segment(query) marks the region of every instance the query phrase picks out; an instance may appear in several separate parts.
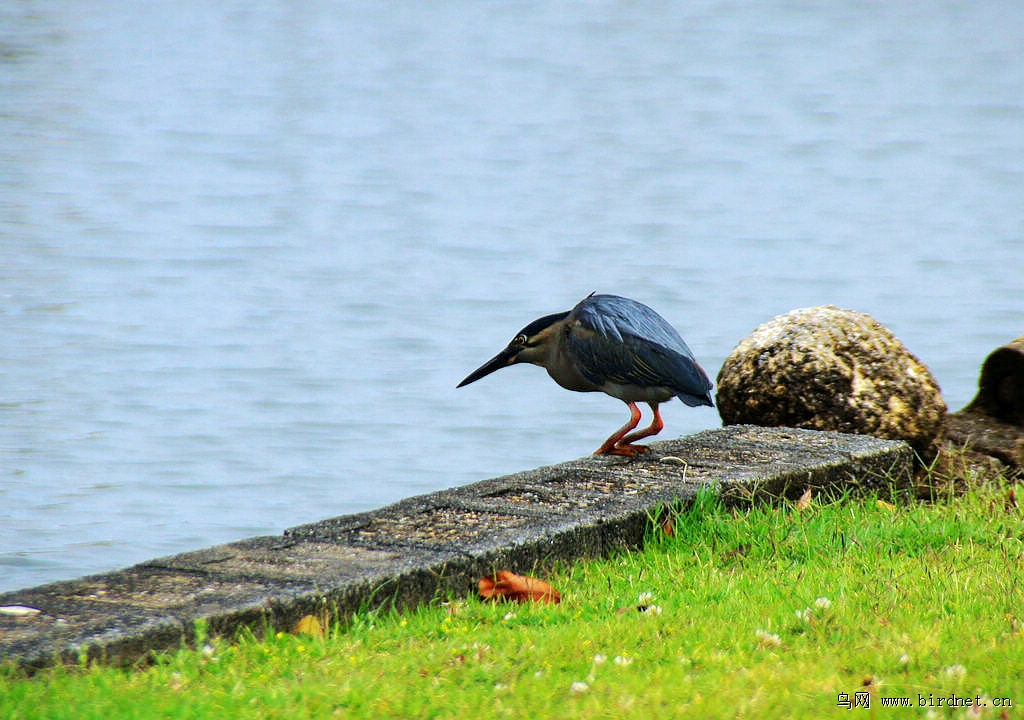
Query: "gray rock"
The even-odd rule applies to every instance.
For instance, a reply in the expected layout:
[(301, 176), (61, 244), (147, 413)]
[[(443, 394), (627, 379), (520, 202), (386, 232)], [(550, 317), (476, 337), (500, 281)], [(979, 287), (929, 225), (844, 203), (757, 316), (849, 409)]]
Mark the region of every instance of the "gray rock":
[(719, 371), (717, 403), (723, 423), (797, 427), (871, 435), (887, 439), (905, 439), (922, 457), (930, 457), (947, 410), (937, 383), (930, 371), (887, 329), (866, 314), (827, 305), (791, 311), (760, 326), (734, 349)]
[(984, 362), (979, 379), (979, 390), (977, 396), (964, 410), (976, 414), (983, 414), (1007, 424), (1024, 427), (1024, 334), (1004, 346), (992, 352)]
[(973, 401), (960, 411), (949, 416), (946, 431), (947, 440), (954, 449), (963, 449), (972, 454), (995, 458), (1006, 468), (1019, 474), (1024, 470), (1024, 336), (1020, 336), (1006, 345), (993, 351), (984, 362), (979, 379), (979, 390)]

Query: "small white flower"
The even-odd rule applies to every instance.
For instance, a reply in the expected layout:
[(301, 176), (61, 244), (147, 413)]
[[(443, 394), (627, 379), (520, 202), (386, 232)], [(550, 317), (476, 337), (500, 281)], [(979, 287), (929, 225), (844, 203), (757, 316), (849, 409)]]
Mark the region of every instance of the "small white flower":
[(633, 663), (633, 658), (628, 656), (622, 656), (618, 655), (612, 660), (616, 665), (623, 666), (627, 666)]
[(641, 606), (650, 604), (655, 598), (654, 594), (651, 592), (641, 592), (638, 597), (638, 605), (642, 605)]
[(504, 615), (503, 620), (508, 621), (516, 618), (517, 617), (515, 612), (509, 611), (511, 612), (508, 612)]
[(589, 685), (585, 682), (577, 681), (572, 683), (570, 689), (573, 694), (583, 694), (589, 690)]
[(814, 602), (815, 607), (819, 609), (825, 610), (831, 607), (831, 600), (828, 598), (823, 596), (817, 598)]
[(906, 666), (911, 662), (911, 658), (909, 654), (903, 652), (898, 659), (898, 663), (902, 666)]
[(757, 629), (755, 634), (760, 644), (766, 647), (775, 647), (781, 645), (781, 638), (776, 634), (768, 632), (762, 629)]
[(802, 610), (796, 610), (795, 615), (797, 619), (803, 622), (808, 622), (811, 618), (811, 608), (805, 608)]
[(642, 608), (641, 611), (643, 614), (652, 615), (660, 615), (662, 612), (662, 607), (658, 605), (647, 605)]
[(961, 678), (965, 676), (967, 671), (965, 666), (961, 664), (955, 664), (945, 668), (944, 673), (947, 677), (954, 678)]
[(493, 688), (495, 692), (502, 692), (508, 689), (509, 686), (507, 684), (498, 682), (500, 683), (495, 683)]
[(605, 663), (607, 659), (607, 656), (603, 654), (596, 654), (593, 659), (594, 664), (599, 665)]

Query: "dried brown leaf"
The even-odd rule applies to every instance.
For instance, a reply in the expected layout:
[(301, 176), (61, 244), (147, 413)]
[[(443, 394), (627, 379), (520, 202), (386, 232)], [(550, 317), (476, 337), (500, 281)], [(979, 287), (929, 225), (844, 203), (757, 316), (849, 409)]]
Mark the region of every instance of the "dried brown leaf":
[(480, 597), (484, 599), (496, 600), (500, 599), (518, 602), (538, 602), (559, 603), (561, 599), (560, 593), (551, 585), (534, 577), (519, 575), (507, 570), (502, 570), (491, 576), (486, 576), (480, 579), (478, 585)]
[(323, 636), (325, 633), (325, 625), (316, 615), (306, 615), (301, 618), (292, 629), (292, 634), (304, 634), (318, 636)]
[(798, 511), (802, 511), (808, 509), (811, 505), (813, 494), (812, 489), (809, 485), (801, 496), (796, 502), (794, 507)]

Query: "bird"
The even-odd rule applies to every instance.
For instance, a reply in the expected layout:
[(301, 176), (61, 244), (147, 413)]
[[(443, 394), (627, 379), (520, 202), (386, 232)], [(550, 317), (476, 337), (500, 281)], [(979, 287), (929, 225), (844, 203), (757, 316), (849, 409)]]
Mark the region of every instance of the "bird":
[[(519, 363), (529, 363), (543, 367), (557, 384), (572, 391), (585, 392), (600, 391), (625, 402), (630, 410), (630, 420), (607, 439), (594, 454), (633, 457), (648, 450), (647, 446), (635, 444), (637, 440), (658, 434), (664, 428), (658, 405), (676, 397), (690, 407), (713, 406), (711, 381), (679, 333), (653, 309), (635, 300), (615, 295), (591, 293), (570, 310), (543, 316), (523, 327), (501, 352), (469, 374), (456, 388), (464, 387), (502, 368)], [(647, 402), (653, 413), (653, 420), (648, 427), (635, 431), (641, 417), (637, 402)]]

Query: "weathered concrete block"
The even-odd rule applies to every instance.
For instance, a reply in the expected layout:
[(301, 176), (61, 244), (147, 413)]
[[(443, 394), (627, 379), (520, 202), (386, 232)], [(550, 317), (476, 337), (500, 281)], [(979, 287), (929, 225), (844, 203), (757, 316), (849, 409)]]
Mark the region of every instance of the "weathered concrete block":
[(701, 485), (717, 487), (729, 502), (746, 503), (796, 496), (811, 486), (819, 495), (909, 482), (913, 455), (908, 445), (870, 437), (792, 429), (734, 426), (650, 445), (650, 451), (636, 458), (606, 456), (590, 457), (408, 499), (373, 512), (333, 518), (290, 529), (281, 536), (258, 537), (150, 561), (119, 571), (0, 594), (0, 606), (24, 606), (38, 612), (0, 614), (0, 658), (31, 667), (74, 661), (81, 655), (112, 662), (129, 663), (153, 651), (171, 649), (191, 640), (196, 620), (204, 620), (212, 633), (230, 635), (242, 627), (289, 629), (305, 614), (342, 618), (359, 610), (383, 606), (405, 608), (448, 594), (472, 594), (479, 578), (501, 569), (534, 574), (584, 558), (601, 556), (643, 544), (652, 513), (668, 504), (690, 502)]

